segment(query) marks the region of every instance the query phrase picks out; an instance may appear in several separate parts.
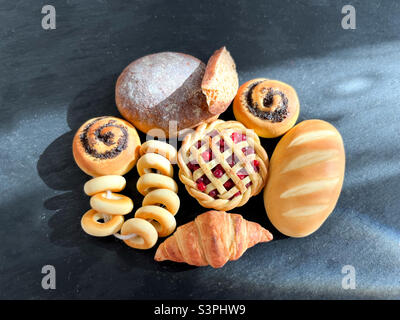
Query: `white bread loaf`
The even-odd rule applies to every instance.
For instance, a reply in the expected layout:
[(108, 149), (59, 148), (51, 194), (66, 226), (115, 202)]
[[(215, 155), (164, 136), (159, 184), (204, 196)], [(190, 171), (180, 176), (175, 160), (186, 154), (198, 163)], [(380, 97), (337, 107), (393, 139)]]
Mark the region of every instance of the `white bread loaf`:
[(342, 188), (345, 169), (345, 152), (342, 137), (335, 127), (323, 120), (308, 120), (300, 123), (286, 133), (277, 145), (271, 158), (269, 170), (269, 177), (264, 192), (264, 202), (268, 217), (273, 225), (282, 233), (291, 237), (304, 237), (316, 231), (323, 223), (335, 208), (338, 199)]

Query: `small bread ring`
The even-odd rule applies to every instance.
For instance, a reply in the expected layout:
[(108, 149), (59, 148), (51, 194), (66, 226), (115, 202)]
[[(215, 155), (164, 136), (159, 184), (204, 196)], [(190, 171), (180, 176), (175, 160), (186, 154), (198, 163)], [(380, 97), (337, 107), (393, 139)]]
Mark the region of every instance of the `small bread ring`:
[(123, 176), (115, 175), (107, 175), (105, 176), (101, 176), (90, 180), (85, 183), (84, 188), (84, 192), (89, 196), (109, 190), (114, 192), (118, 192), (124, 189), (126, 185), (126, 181)]
[(140, 157), (137, 163), (137, 169), (140, 176), (141, 176), (147, 173), (151, 173), (153, 171), (150, 169), (158, 170), (159, 173), (167, 176), (172, 177), (174, 172), (171, 163), (168, 159), (161, 155), (154, 153), (147, 153)]
[(167, 143), (157, 140), (149, 140), (142, 144), (140, 150), (140, 155), (142, 156), (147, 153), (156, 153), (168, 159), (171, 163), (175, 164), (176, 162), (177, 151), (176, 150), (173, 146)]
[(180, 200), (177, 194), (172, 191), (168, 189), (157, 189), (148, 193), (144, 198), (142, 204), (143, 208), (144, 206), (157, 205), (161, 205), (165, 206), (168, 211), (173, 215), (176, 215), (179, 209), (180, 205)]
[(148, 206), (144, 206), (138, 209), (135, 214), (135, 218), (140, 218), (148, 220), (156, 229), (160, 237), (164, 237), (169, 235), (175, 230), (176, 226), (176, 221), (174, 216), (167, 210), (161, 207), (157, 206), (150, 205)]
[(120, 230), (124, 222), (123, 216), (119, 215), (115, 215), (111, 217), (111, 219), (106, 222), (102, 223), (98, 222), (98, 220), (103, 219), (105, 220), (104, 214), (98, 212), (93, 209), (90, 209), (82, 216), (81, 223), (82, 228), (87, 234), (98, 237), (103, 237), (112, 235)]
[(129, 197), (115, 193), (111, 193), (107, 198), (107, 193), (103, 192), (104, 193), (98, 193), (92, 196), (90, 200), (90, 204), (93, 209), (99, 212), (112, 215), (123, 215), (127, 214), (131, 212), (133, 208), (133, 201)]
[(121, 231), (121, 235), (127, 235), (134, 234), (138, 235), (123, 241), (129, 246), (133, 248), (140, 249), (148, 249), (153, 247), (156, 243), (158, 239), (158, 235), (156, 230), (153, 225), (149, 222), (143, 219), (137, 218), (131, 218), (125, 222), (122, 226)]
[(146, 173), (138, 179), (137, 184), (137, 189), (141, 194), (145, 196), (151, 191), (155, 189), (168, 189), (176, 193), (178, 192), (178, 186), (176, 182), (170, 177), (159, 174), (153, 173)]

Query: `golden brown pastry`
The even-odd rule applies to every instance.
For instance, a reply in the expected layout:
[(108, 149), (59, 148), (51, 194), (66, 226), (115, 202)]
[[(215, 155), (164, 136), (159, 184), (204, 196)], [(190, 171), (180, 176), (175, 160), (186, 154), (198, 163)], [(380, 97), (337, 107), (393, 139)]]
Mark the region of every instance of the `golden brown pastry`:
[(145, 150), (139, 151), (142, 155), (138, 162), (137, 169), (140, 177), (137, 183), (137, 189), (141, 194), (145, 196), (142, 203), (142, 207), (135, 212), (135, 218), (147, 220), (154, 227), (157, 232), (159, 237), (165, 237), (171, 234), (176, 229), (176, 223), (175, 216), (179, 209), (180, 204), (180, 200), (177, 194), (178, 190), (178, 186), (173, 178), (173, 168), (168, 158), (164, 157), (168, 154), (172, 158), (176, 158), (176, 149), (164, 142), (151, 140), (146, 143)]
[(274, 151), (270, 162), (269, 177), (264, 193), (264, 201), (269, 220), (281, 233), (293, 237), (304, 237), (316, 231), (323, 223), (334, 209), (340, 194), (343, 182), (345, 169), (345, 152), (341, 135), (333, 125), (321, 120), (308, 120), (300, 123), (289, 131), (280, 141)]
[(252, 130), (247, 130), (239, 121), (227, 121), (217, 120), (210, 124), (204, 124), (198, 127), (196, 131), (186, 136), (178, 153), (179, 177), (189, 193), (204, 207), (227, 211), (247, 203), (249, 198), (261, 192), (267, 180), (268, 162), (268, 155), (261, 145), (259, 138)]
[(240, 121), (247, 127), (254, 130), (260, 137), (268, 138), (272, 138), (280, 136), (294, 126), (299, 116), (300, 108), (298, 97), (296, 92), (292, 87), (285, 83), (279, 81), (260, 78), (251, 80), (243, 84), (239, 89), (233, 104), (233, 109), (236, 120)]
[(239, 259), (247, 249), (258, 243), (271, 241), (273, 237), (271, 233), (256, 223), (245, 220), (240, 214), (231, 214), (221, 211), (209, 211), (197, 216), (194, 221), (188, 223), (177, 228), (174, 234), (168, 238), (159, 246), (155, 255), (155, 260), (160, 261), (169, 260), (177, 262), (183, 262), (197, 266), (205, 266), (210, 265), (215, 268), (219, 268), (226, 264), (226, 262)]
[[(89, 209), (82, 217), (81, 222), (81, 226), (84, 231), (88, 234), (93, 236), (100, 237), (110, 236), (110, 235), (114, 234), (120, 230), (124, 222), (124, 217), (121, 215), (117, 215), (109, 216), (106, 214), (97, 212), (93, 209)], [(101, 223), (100, 220), (104, 220)]]
[(215, 52), (208, 61), (205, 73), (201, 85), (202, 91), (206, 97), (210, 112), (214, 114), (219, 114), (225, 111), (234, 99), (239, 87), (238, 75), (236, 71), (236, 66), (234, 61), (230, 54), (226, 49), (226, 47), (222, 47)]
[(98, 193), (106, 192), (108, 190), (113, 192), (117, 192), (121, 191), (125, 188), (126, 184), (126, 180), (123, 176), (115, 175), (105, 175), (107, 176), (102, 176), (94, 178), (86, 182), (84, 186), (84, 191), (86, 195), (92, 196)]
[(86, 122), (79, 128), (74, 137), (73, 142), (73, 155), (76, 162), (82, 171), (91, 176), (96, 177), (106, 175), (124, 175), (135, 165), (138, 158), (141, 142), (136, 130), (131, 124), (124, 120), (113, 117), (106, 116), (91, 119)]

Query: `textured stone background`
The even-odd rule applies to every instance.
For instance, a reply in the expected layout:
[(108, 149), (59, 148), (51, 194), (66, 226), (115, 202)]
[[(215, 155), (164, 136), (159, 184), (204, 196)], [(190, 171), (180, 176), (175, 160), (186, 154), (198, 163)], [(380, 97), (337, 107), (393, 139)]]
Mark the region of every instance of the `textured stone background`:
[[(126, 298), (133, 299), (310, 299), (357, 299), (362, 298), (389, 299), (400, 298), (400, 193), (400, 124), (400, 77), (400, 3), (396, 1), (350, 1), (357, 11), (357, 30), (341, 29), (341, 9), (348, 1), (220, 1), (192, 3), (188, 1), (52, 1), (57, 13), (57, 30), (41, 29), (42, 1), (0, 1), (0, 108), (1, 112), (0, 175), (0, 299)], [(114, 101), (114, 85), (119, 74), (129, 62), (146, 54), (167, 50), (189, 53), (206, 62), (213, 51), (225, 44), (236, 61), (241, 83), (256, 77), (275, 78), (292, 84), (298, 92), (302, 107), (300, 119), (320, 118), (331, 122), (343, 134), (347, 155), (346, 176), (342, 193), (335, 211), (317, 232), (305, 239), (290, 239), (278, 233), (267, 220), (261, 196), (255, 197), (245, 206), (233, 211), (270, 229), (277, 240), (251, 248), (239, 261), (228, 263), (223, 269), (199, 268), (173, 263), (157, 263), (153, 261), (154, 249), (142, 252), (131, 249), (113, 237), (99, 239), (88, 236), (80, 229), (80, 218), (89, 207), (89, 199), (81, 191), (88, 177), (79, 170), (72, 158), (71, 144), (74, 131), (91, 116), (118, 114)], [(182, 207), (177, 216), (178, 225), (185, 223), (204, 211), (179, 183)], [(57, 275), (57, 289), (46, 291), (41, 288), (41, 267), (47, 264), (55, 265)], [(356, 270), (356, 290), (344, 290), (341, 285), (343, 265), (353, 265)], [(134, 170), (126, 176), (130, 182), (125, 192), (133, 197), (137, 209), (143, 198), (134, 190), (137, 176)], [(270, 156), (277, 141), (263, 139), (263, 143)], [(233, 119), (232, 111), (223, 114), (223, 119)]]

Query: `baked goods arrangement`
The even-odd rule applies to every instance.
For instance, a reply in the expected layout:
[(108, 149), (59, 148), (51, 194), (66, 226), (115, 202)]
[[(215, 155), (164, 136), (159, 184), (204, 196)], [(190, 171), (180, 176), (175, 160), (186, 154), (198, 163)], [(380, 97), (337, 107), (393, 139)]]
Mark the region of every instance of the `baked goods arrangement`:
[[(206, 64), (193, 56), (177, 52), (163, 52), (147, 55), (132, 62), (123, 70), (116, 83), (115, 93), (116, 105), (123, 119), (107, 116), (90, 119), (79, 128), (73, 139), (73, 155), (78, 167), (92, 178), (84, 184), (84, 191), (90, 198), (90, 209), (82, 216), (81, 225), (84, 232), (95, 237), (115, 236), (131, 248), (144, 250), (153, 248), (161, 237), (167, 237), (155, 250), (155, 262), (168, 260), (198, 266), (223, 267), (227, 262), (239, 259), (247, 249), (259, 243), (272, 241), (273, 237), (269, 231), (251, 220), (251, 211), (246, 218), (228, 211), (259, 200), (258, 194), (262, 194), (266, 217), (280, 233), (295, 238), (308, 236), (318, 230), (335, 208), (340, 195), (345, 173), (345, 152), (342, 136), (333, 125), (318, 119), (306, 120), (296, 124), (300, 111), (300, 103), (295, 88), (283, 82), (264, 78), (249, 80), (240, 86), (235, 62), (227, 49), (223, 47), (213, 53)], [(190, 222), (179, 226), (175, 218), (181, 206), (179, 194), (184, 190), (201, 206), (210, 210), (199, 214)], [(136, 187), (143, 203), (130, 218), (135, 204), (129, 194), (122, 194), (127, 182), (124, 176), (136, 165), (138, 176)], [(280, 137), (270, 160), (263, 145), (268, 139)], [(233, 101), (234, 119), (220, 120), (219, 116), (229, 108)], [(146, 141), (142, 144), (136, 129), (146, 134)], [(179, 168), (179, 181), (174, 179), (174, 164)], [(178, 139), (183, 140), (179, 148), (175, 148)]]

